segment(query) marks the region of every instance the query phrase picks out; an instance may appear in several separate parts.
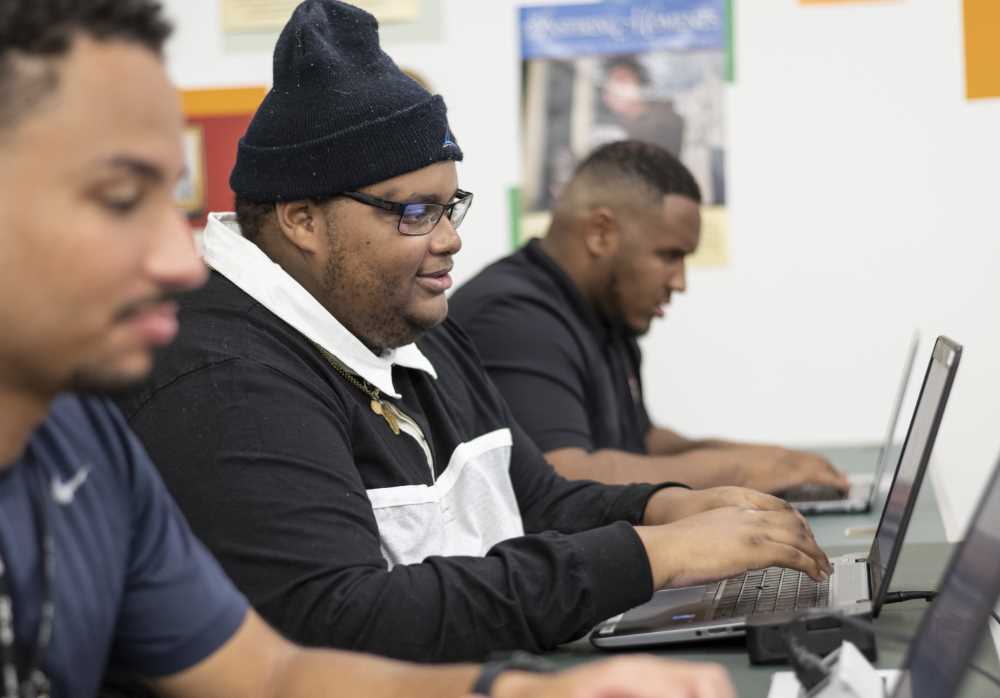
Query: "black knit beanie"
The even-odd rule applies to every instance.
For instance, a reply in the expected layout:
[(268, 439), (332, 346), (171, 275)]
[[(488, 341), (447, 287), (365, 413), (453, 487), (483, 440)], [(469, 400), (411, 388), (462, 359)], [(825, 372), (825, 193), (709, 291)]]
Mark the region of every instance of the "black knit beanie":
[(298, 6), (276, 43), (273, 64), (273, 84), (239, 144), (237, 160), (230, 179), (231, 188), (240, 197), (257, 202), (288, 201), (324, 197), (376, 183), (445, 160), (461, 161), (463, 155), (448, 127), (444, 99), (432, 95), (403, 73), (379, 47), (377, 20), (367, 12), (337, 0), (307, 0)]

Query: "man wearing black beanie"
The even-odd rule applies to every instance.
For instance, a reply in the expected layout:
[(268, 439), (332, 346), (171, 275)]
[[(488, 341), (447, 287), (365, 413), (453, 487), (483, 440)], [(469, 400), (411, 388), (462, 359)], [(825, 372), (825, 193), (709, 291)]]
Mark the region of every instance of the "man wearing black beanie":
[[(4, 698), (35, 696), (93, 698), (106, 671), (142, 676), (156, 694), (176, 698), (389, 698), (458, 698), (486, 686), (497, 674), (494, 665), (420, 666), (356, 653), (295, 646), (264, 623), (192, 533), (138, 441), (105, 394), (148, 373), (155, 348), (171, 340), (178, 326), (172, 296), (202, 283), (207, 273), (195, 250), (189, 226), (175, 205), (174, 190), (183, 170), (182, 115), (161, 56), (170, 29), (157, 0), (4, 0), (0, 5), (0, 142), (0, 295), (7, 300), (0, 305), (0, 549), (0, 691)], [(492, 696), (552, 698), (652, 698), (682, 693), (703, 698), (731, 698), (733, 692), (720, 668), (650, 659), (631, 658), (594, 664), (553, 676), (507, 671), (487, 690)]]
[(231, 183), (237, 195), (237, 214), (212, 214), (203, 239), (211, 280), (182, 303), (179, 340), (163, 352), (149, 383), (120, 402), (193, 527), (258, 610), (286, 635), (307, 644), (348, 647), (419, 660), (478, 659), (500, 649), (545, 650), (582, 635), (599, 621), (646, 601), (657, 587), (705, 582), (776, 563), (803, 570), (819, 580), (831, 569), (803, 519), (773, 497), (733, 487), (698, 491), (665, 484), (612, 486), (560, 478), (516, 423), (486, 375), (467, 336), (446, 318), (450, 271), (461, 244), (457, 232), (473, 197), (458, 187), (456, 164), (463, 154), (448, 125), (444, 103), (404, 75), (380, 48), (373, 17), (335, 0), (309, 0), (300, 5), (278, 39), (274, 57), (274, 85), (242, 139)]

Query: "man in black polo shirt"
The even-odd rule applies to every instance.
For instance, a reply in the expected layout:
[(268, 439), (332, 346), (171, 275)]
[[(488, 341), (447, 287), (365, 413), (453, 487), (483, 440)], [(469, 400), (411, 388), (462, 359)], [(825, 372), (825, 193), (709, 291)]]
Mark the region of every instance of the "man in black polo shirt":
[(561, 475), (613, 483), (680, 481), (695, 487), (737, 485), (776, 493), (807, 482), (847, 489), (847, 479), (818, 455), (769, 446), (713, 440), (692, 440), (652, 423), (644, 406), (640, 372), (641, 356), (636, 337), (645, 333), (675, 292), (685, 291), (685, 258), (697, 248), (700, 234), (699, 187), (682, 163), (661, 147), (636, 141), (624, 141), (602, 146), (581, 163), (553, 207), (553, 219), (546, 236), (490, 266), (455, 292), (451, 300), (452, 316), (475, 341), (487, 370), (517, 419)]
[[(0, 549), (0, 694), (7, 698), (90, 698), (107, 668), (141, 675), (159, 694), (176, 698), (459, 697), (474, 687), (477, 666), (422, 667), (345, 652), (308, 650), (293, 645), (265, 625), (191, 532), (135, 436), (110, 401), (94, 394), (129, 383), (148, 372), (154, 348), (171, 340), (178, 324), (171, 295), (201, 283), (206, 275), (173, 194), (183, 168), (182, 120), (175, 90), (168, 80), (159, 53), (169, 30), (156, 3), (149, 0), (4, 0), (0, 7), (0, 270)], [(719, 669), (647, 659), (599, 663), (552, 677), (506, 671), (487, 689), (497, 666), (484, 671), (479, 687), (495, 696), (651, 698), (682, 693), (707, 698), (732, 698), (732, 692)]]
[(561, 479), (515, 422), (479, 362), (470, 341), (446, 316), (450, 271), (461, 244), (457, 231), (473, 195), (459, 189), (456, 164), (463, 154), (448, 126), (444, 103), (404, 75), (379, 48), (375, 18), (342, 2), (310, 0), (297, 8), (276, 45), (274, 84), (241, 142), (231, 182), (237, 194), (237, 214), (213, 214), (204, 233), (205, 258), (213, 271), (207, 285), (183, 301), (179, 339), (163, 351), (148, 384), (121, 402), (193, 527), (261, 613), (287, 635), (306, 644), (349, 647), (420, 660), (479, 658), (499, 649), (543, 650), (580, 636), (597, 622), (647, 600), (656, 587), (716, 578), (777, 562), (822, 577), (829, 565), (803, 520), (774, 498), (738, 488), (701, 492), (660, 485), (611, 486)]

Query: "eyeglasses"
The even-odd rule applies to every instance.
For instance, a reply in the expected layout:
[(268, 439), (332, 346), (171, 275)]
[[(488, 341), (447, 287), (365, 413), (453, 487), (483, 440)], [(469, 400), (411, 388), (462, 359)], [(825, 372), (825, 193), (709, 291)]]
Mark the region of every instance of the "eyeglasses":
[(457, 200), (451, 203), (445, 204), (427, 202), (401, 203), (386, 200), (356, 191), (343, 192), (339, 195), (367, 205), (385, 210), (399, 215), (397, 229), (400, 234), (411, 236), (421, 236), (430, 233), (438, 223), (443, 215), (447, 215), (452, 226), (457, 229), (461, 224), (472, 202), (473, 194), (462, 190), (457, 190), (455, 194)]

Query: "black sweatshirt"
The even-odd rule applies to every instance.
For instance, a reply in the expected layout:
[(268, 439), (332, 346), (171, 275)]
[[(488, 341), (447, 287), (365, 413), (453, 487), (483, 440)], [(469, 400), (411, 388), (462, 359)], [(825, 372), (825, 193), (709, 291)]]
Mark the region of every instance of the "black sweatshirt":
[[(393, 381), (402, 398), (393, 402), (420, 425), (433, 455), (434, 477), (418, 441), (404, 434), (395, 437), (369, 406), (370, 399), (336, 372), (311, 342), (220, 274), (213, 271), (208, 284), (182, 301), (180, 336), (160, 355), (149, 383), (118, 401), (193, 528), (264, 617), (288, 637), (301, 643), (363, 650), (405, 659), (440, 661), (481, 659), (492, 651), (516, 648), (539, 652), (582, 635), (597, 622), (648, 600), (654, 591), (647, 556), (631, 524), (639, 523), (654, 485), (612, 486), (560, 478), (517, 424), (485, 372), (469, 338), (450, 321), (426, 333), (416, 344), (437, 371), (437, 380), (424, 371), (393, 366)], [(509, 476), (525, 533), (470, 556), (430, 556), (406, 565), (388, 563), (368, 491), (430, 484), (444, 472), (459, 445), (508, 428), (511, 438)], [(411, 534), (417, 539), (436, 534), (416, 523)]]

